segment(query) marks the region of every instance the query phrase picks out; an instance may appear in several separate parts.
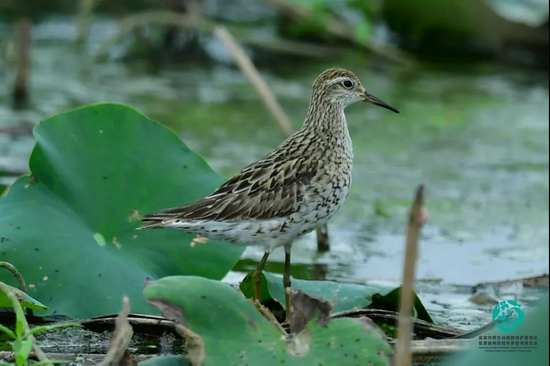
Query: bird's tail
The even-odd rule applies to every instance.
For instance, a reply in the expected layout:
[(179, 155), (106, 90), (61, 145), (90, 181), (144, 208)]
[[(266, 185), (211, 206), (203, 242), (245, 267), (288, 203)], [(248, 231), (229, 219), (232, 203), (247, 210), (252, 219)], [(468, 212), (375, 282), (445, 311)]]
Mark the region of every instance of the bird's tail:
[(138, 230), (147, 229), (156, 229), (164, 227), (167, 221), (173, 218), (173, 214), (168, 213), (164, 211), (153, 213), (145, 215), (142, 219), (143, 225), (137, 228)]
[(197, 209), (204, 208), (206, 202), (204, 199), (182, 206), (170, 208), (148, 214), (145, 215), (142, 219), (144, 224), (137, 229), (152, 229), (166, 227), (176, 220), (184, 219), (184, 221), (202, 218), (203, 217), (191, 217), (196, 214), (201, 212)]
[(141, 226), (137, 228), (137, 230), (150, 229), (155, 229), (162, 228), (162, 222), (143, 222), (145, 223)]

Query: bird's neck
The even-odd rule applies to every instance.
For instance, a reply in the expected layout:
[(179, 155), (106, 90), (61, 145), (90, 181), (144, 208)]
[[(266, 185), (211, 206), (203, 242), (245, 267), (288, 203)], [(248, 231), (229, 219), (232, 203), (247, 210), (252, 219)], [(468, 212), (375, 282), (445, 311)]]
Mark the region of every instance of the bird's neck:
[(343, 106), (324, 99), (314, 100), (311, 101), (303, 126), (303, 129), (312, 130), (317, 134), (336, 134), (341, 133), (348, 134), (346, 119), (344, 112), (345, 107)]
[(351, 138), (348, 129), (344, 112), (345, 107), (325, 100), (319, 101), (312, 100), (310, 104), (308, 112), (302, 128), (296, 134), (303, 136), (310, 136), (299, 140), (311, 142), (314, 139), (315, 143), (307, 143), (306, 154), (311, 150), (322, 151), (321, 155), (312, 153), (312, 156), (320, 156), (321, 160), (335, 161), (334, 155), (338, 156), (337, 160), (344, 156), (342, 163), (349, 164), (353, 159), (353, 151)]

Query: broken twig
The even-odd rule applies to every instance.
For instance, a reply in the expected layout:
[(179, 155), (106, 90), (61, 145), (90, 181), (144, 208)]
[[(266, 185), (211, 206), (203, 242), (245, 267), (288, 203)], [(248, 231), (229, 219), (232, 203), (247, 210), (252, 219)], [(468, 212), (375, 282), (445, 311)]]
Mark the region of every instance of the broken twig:
[(123, 296), (123, 308), (116, 319), (114, 332), (112, 333), (109, 347), (104, 359), (99, 365), (102, 366), (113, 366), (118, 365), (125, 355), (129, 344), (133, 335), (133, 329), (128, 320), (128, 316), (130, 312), (130, 302), (128, 296)]

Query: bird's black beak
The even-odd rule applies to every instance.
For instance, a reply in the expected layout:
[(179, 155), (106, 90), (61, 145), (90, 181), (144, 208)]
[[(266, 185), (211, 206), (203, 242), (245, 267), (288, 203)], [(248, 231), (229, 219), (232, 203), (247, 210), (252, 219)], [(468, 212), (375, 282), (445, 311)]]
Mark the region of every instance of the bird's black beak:
[(399, 112), (396, 108), (385, 102), (379, 98), (365, 91), (364, 94), (364, 101), (390, 110), (396, 113), (400, 113)]

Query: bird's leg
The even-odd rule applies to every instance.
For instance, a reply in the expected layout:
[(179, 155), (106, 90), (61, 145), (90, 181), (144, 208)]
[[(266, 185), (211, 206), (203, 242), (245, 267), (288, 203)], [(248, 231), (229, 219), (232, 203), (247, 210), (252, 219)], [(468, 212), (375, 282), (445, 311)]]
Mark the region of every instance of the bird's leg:
[(284, 246), (285, 254), (285, 260), (284, 267), (283, 282), (285, 293), (286, 318), (286, 322), (290, 322), (291, 311), (290, 288), (291, 285), (290, 274), (291, 247), (292, 244), (287, 244)]
[(256, 300), (260, 301), (261, 295), (261, 275), (264, 268), (267, 260), (270, 254), (270, 250), (266, 247), (264, 254), (257, 267), (253, 274), (254, 290), (254, 296)]

